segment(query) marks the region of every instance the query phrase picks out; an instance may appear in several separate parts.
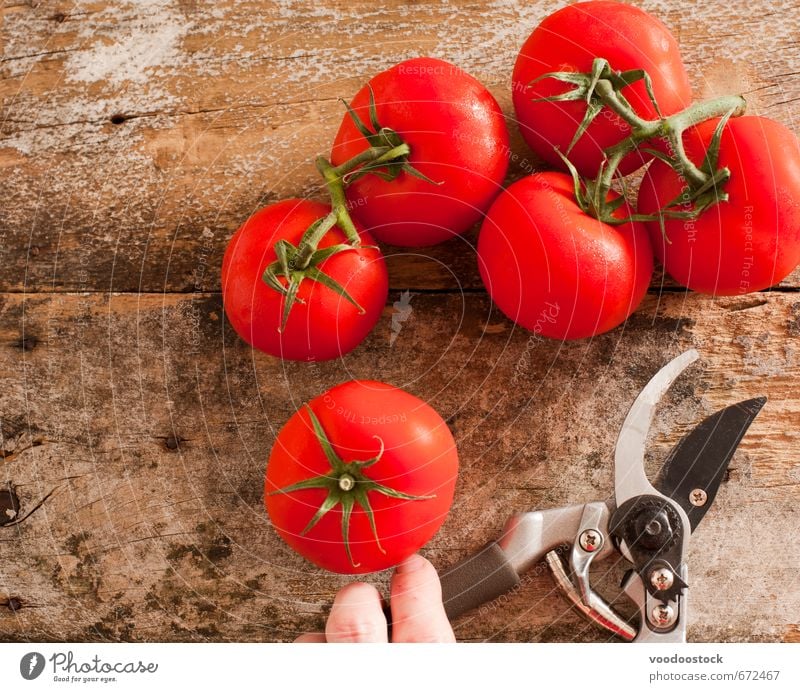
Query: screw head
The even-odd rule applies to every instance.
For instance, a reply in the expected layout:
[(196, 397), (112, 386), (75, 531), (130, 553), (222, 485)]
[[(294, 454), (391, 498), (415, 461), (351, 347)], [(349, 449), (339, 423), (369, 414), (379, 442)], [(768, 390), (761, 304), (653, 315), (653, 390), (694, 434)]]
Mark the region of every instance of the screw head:
[(674, 623), (675, 617), (674, 609), (669, 604), (659, 604), (653, 608), (650, 614), (650, 620), (653, 625), (660, 628), (668, 627)]
[(599, 531), (592, 529), (587, 529), (580, 534), (579, 540), (579, 544), (582, 549), (587, 552), (594, 552), (600, 549), (603, 544), (603, 536)]
[(698, 488), (691, 491), (689, 497), (690, 503), (694, 506), (698, 507), (703, 506), (706, 504), (708, 497), (706, 491), (700, 488)]
[(674, 577), (672, 571), (664, 567), (658, 567), (650, 572), (650, 584), (657, 590), (664, 591), (670, 588), (674, 582)]

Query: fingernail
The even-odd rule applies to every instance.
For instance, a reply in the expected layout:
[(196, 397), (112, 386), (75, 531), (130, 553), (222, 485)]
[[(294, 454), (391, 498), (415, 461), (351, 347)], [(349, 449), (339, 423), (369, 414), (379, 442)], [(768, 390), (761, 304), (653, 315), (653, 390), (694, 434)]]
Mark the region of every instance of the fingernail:
[(425, 558), (418, 554), (412, 554), (396, 566), (396, 573), (401, 574), (410, 573), (425, 568), (428, 562)]

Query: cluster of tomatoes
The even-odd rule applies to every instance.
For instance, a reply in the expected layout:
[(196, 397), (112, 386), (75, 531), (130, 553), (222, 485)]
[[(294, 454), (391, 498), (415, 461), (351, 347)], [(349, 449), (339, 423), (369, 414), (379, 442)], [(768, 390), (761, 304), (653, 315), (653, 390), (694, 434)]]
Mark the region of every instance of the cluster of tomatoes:
[[(261, 280), (266, 268), (276, 260), (275, 244), (283, 238), (298, 246), (310, 225), (329, 214), (332, 207), (307, 200), (285, 200), (256, 212), (233, 236), (224, 257), (222, 283), (226, 313), (238, 334), (254, 347), (283, 358), (297, 360), (325, 360), (341, 356), (356, 347), (373, 328), (381, 314), (388, 295), (387, 268), (374, 240), (405, 247), (433, 245), (465, 232), (481, 219), (500, 190), (508, 167), (509, 152), (507, 127), (499, 105), (485, 87), (455, 66), (440, 60), (421, 58), (405, 61), (375, 76), (353, 99), (336, 135), (329, 159), (333, 169), (359, 157), (371, 143), (357, 125), (370, 122), (373, 135), (385, 130), (400, 134), (411, 153), (399, 165), (413, 164), (415, 171), (400, 170), (395, 177), (382, 168), (357, 177), (364, 167), (342, 175), (346, 197), (342, 205), (358, 231), (360, 241), (320, 263), (318, 268), (342, 286), (353, 300), (349, 300), (318, 281), (303, 281), (284, 328), (281, 324), (286, 296)], [(319, 248), (348, 244), (344, 231), (336, 225), (320, 240)]]
[[(623, 323), (644, 297), (653, 273), (654, 255), (676, 281), (693, 290), (721, 296), (756, 291), (777, 284), (800, 263), (800, 145), (790, 130), (767, 118), (745, 115), (742, 97), (727, 97), (696, 105), (675, 39), (661, 22), (634, 6), (601, 0), (567, 6), (544, 19), (523, 45), (513, 70), (513, 101), (518, 127), (531, 149), (554, 170), (530, 173), (504, 189), (510, 151), (506, 121), (494, 97), (474, 78), (448, 62), (430, 58), (409, 59), (373, 77), (348, 105), (328, 158), (316, 160), (332, 201), (330, 205), (294, 198), (266, 207), (250, 217), (231, 239), (223, 260), (222, 285), (226, 315), (239, 335), (256, 348), (286, 359), (313, 361), (339, 357), (356, 347), (376, 324), (388, 297), (388, 271), (375, 241), (407, 247), (434, 245), (464, 233), (479, 221), (478, 265), (486, 289), (503, 313), (523, 327), (554, 339), (577, 339), (605, 332)], [(441, 418), (422, 402), (387, 384), (354, 381), (328, 392), (297, 413), (281, 431), (267, 467), (266, 503), (274, 524), (289, 544), (320, 565), (339, 571), (368, 571), (390, 566), (421, 546), (442, 524), (452, 499), (457, 465), (454, 442)], [(625, 184), (626, 176), (647, 165), (635, 202)]]

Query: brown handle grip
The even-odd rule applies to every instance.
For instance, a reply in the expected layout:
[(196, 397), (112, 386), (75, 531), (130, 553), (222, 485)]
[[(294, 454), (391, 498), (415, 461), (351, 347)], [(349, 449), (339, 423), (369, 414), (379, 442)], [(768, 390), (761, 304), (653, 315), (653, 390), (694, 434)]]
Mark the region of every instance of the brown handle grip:
[(462, 614), (492, 600), (513, 588), (519, 583), (519, 575), (509, 563), (504, 552), (497, 543), (491, 542), (478, 552), (441, 572), (441, 580), (443, 601), (448, 618), (452, 620)]

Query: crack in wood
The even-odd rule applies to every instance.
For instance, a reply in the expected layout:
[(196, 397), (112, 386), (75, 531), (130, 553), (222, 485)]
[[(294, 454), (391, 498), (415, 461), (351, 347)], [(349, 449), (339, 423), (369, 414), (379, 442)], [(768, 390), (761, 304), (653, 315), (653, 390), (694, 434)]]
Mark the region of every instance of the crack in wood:
[[(23, 133), (79, 125), (103, 125), (110, 122), (114, 124), (122, 124), (127, 121), (160, 117), (171, 118), (177, 118), (216, 113), (233, 113), (237, 111), (258, 110), (269, 110), (278, 107), (290, 107), (311, 104), (323, 104), (338, 101), (338, 97), (327, 97), (262, 103), (245, 103), (191, 110), (163, 110), (143, 111), (132, 113), (119, 113), (106, 117), (91, 119), (81, 119), (54, 123), (36, 124), (32, 127), (18, 129), (0, 137), (0, 142), (7, 141)], [(6, 118), (3, 123), (15, 123), (31, 125), (34, 121)], [(118, 119), (115, 123), (114, 118)]]
[(53, 55), (76, 52), (83, 50), (79, 47), (75, 47), (73, 48), (67, 48), (57, 49), (50, 51), (44, 51), (37, 53), (0, 58), (0, 65), (24, 60)]
[[(190, 286), (183, 290), (172, 290), (160, 292), (149, 291), (117, 290), (111, 291), (95, 288), (91, 288), (79, 293), (69, 289), (63, 290), (16, 290), (12, 288), (0, 292), (0, 298), (4, 295), (14, 296), (19, 295), (46, 297), (51, 296), (77, 297), (83, 295), (107, 296), (110, 298), (128, 296), (181, 296), (203, 298), (216, 298), (222, 296), (222, 290), (206, 290), (198, 291)], [(477, 287), (453, 288), (427, 288), (411, 284), (394, 284), (389, 287), (392, 293), (408, 291), (421, 295), (488, 295), (485, 289)], [(680, 294), (684, 293), (701, 295), (680, 286), (671, 286), (651, 285), (647, 292), (648, 295), (671, 294)], [(800, 293), (800, 286), (788, 285), (779, 285), (755, 294), (757, 295)], [(767, 300), (737, 309), (746, 309), (766, 304)], [(394, 300), (389, 300), (386, 305), (391, 305)], [(730, 308), (732, 312), (738, 308)], [(18, 348), (17, 343), (12, 344)]]
[(771, 108), (784, 105), (795, 102), (800, 101), (800, 96), (796, 96), (785, 100), (773, 103), (767, 106)]
[(739, 305), (734, 305), (728, 308), (729, 312), (738, 312), (748, 310), (755, 308), (761, 307), (768, 304), (768, 299), (755, 299), (755, 300)]

